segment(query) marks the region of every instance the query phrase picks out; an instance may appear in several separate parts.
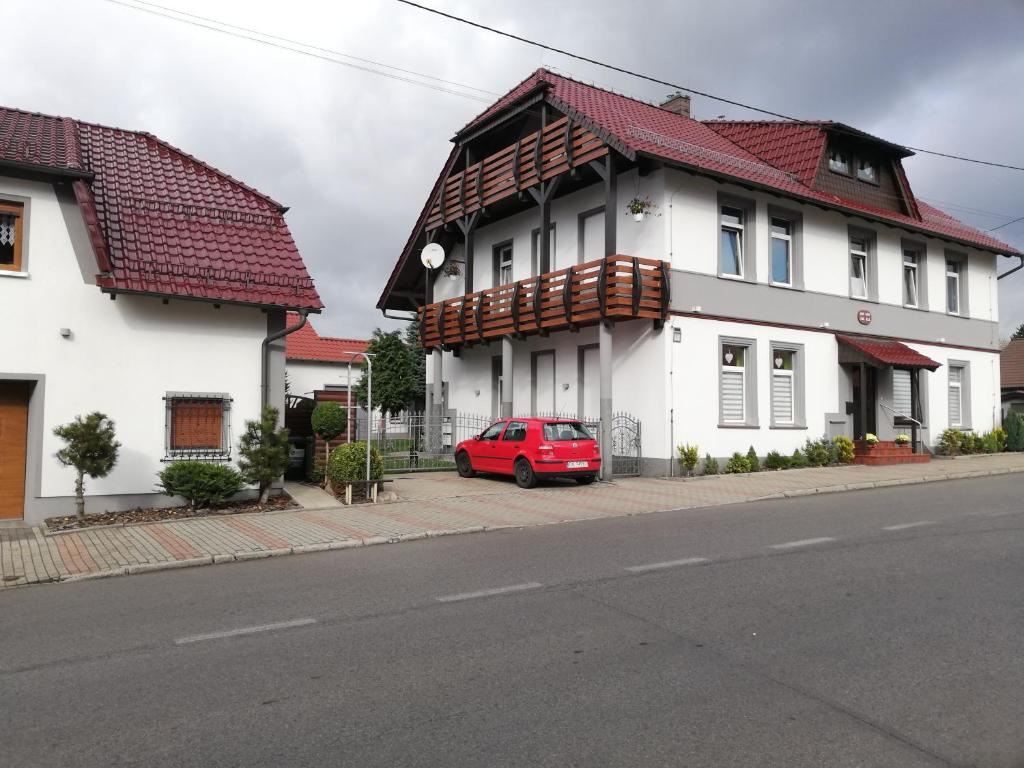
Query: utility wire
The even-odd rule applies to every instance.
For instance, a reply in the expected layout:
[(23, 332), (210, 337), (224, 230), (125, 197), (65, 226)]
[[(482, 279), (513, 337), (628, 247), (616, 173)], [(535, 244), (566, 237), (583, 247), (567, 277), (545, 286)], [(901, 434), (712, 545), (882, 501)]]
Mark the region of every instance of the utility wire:
[(995, 231), (1019, 222), (1024, 221), (1024, 216), (1022, 216), (990, 229), (987, 231), (991, 232)]
[[(623, 74), (682, 91), (792, 122), (804, 125), (820, 126), (814, 123), (780, 113), (684, 86), (578, 54), (505, 31), (409, 0), (396, 0), (400, 3), (464, 24), (546, 50)], [(905, 145), (901, 145), (908, 149), (920, 153), (982, 165), (1020, 171), (1024, 171), (1024, 166), (1019, 166), (977, 159)], [(840, 132), (857, 135), (852, 132), (835, 129)]]

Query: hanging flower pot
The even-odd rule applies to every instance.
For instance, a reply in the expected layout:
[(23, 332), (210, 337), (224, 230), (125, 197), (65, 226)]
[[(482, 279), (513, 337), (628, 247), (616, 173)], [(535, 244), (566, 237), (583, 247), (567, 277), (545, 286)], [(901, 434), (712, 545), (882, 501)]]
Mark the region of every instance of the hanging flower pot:
[(442, 271), (445, 276), (452, 281), (456, 281), (463, 275), (458, 262), (450, 261), (443, 267)]
[(653, 202), (648, 198), (633, 197), (627, 205), (627, 212), (632, 215), (634, 221), (642, 222), (648, 214), (653, 213), (655, 206)]

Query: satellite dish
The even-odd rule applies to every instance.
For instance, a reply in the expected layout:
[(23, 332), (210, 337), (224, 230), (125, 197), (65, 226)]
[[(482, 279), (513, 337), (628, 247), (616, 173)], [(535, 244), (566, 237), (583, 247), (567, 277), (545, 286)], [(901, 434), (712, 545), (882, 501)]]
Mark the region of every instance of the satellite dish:
[(420, 255), (421, 262), (427, 269), (434, 269), (440, 266), (445, 259), (445, 253), (443, 248), (437, 243), (430, 243), (423, 248)]

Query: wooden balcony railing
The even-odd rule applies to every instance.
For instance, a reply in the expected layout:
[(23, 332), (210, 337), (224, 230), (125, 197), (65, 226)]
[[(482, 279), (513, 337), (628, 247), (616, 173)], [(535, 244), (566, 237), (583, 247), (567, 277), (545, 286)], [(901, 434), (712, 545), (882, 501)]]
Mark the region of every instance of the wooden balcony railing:
[(446, 178), (441, 190), (427, 218), (426, 229), (431, 230), (519, 192), (566, 171), (608, 154), (608, 146), (592, 131), (566, 117), (562, 117), (536, 132)]
[(667, 315), (669, 304), (669, 268), (667, 262), (650, 259), (616, 255), (429, 305), (420, 310), (420, 332), (422, 347), (453, 347), (508, 335), (526, 335), (593, 324), (602, 319), (619, 320), (644, 318), (662, 322)]

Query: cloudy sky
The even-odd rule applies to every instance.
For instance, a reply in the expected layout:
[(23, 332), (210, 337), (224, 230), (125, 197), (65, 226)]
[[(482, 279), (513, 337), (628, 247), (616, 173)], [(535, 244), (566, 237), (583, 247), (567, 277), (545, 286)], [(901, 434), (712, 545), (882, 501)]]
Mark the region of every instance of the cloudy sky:
[[(0, 0), (5, 38), (0, 50), (0, 104), (152, 132), (289, 205), (288, 222), (328, 308), (316, 324), (323, 334), (361, 337), (384, 322), (374, 304), (449, 149), (452, 133), (540, 64), (652, 102), (664, 98), (666, 89), (467, 27), (388, 0), (321, 2), (313, 0), (160, 0), (161, 5), (278, 37), (259, 43), (204, 28), (217, 25), (193, 18), (190, 25), (153, 14), (159, 8), (134, 0)], [(787, 0), (672, 0), (628, 3), (599, 0), (495, 0), (485, 3), (423, 0), (424, 4), (687, 86), (800, 117), (838, 119), (898, 143), (1024, 166), (1024, 45), (1024, 0), (862, 0), (852, 3)], [(915, 194), (979, 228), (988, 229), (1024, 215), (1024, 174), (920, 155), (905, 161)], [(1004, 335), (1024, 321), (1024, 270), (1000, 283)], [(751, 118), (756, 115), (697, 96), (692, 105), (697, 117)], [(1024, 221), (998, 230), (1000, 238), (1024, 249)], [(305, 43), (307, 55), (283, 49), (280, 37)], [(385, 77), (340, 62), (405, 78)]]

